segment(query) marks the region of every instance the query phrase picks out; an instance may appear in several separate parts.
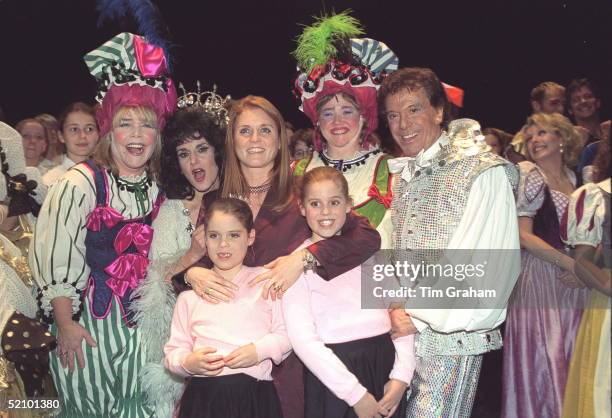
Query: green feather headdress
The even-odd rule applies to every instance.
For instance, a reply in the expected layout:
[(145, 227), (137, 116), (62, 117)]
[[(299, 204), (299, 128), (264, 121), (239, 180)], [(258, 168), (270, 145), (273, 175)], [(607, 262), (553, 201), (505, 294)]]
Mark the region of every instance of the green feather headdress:
[(328, 17), (326, 16), (316, 18), (316, 22), (311, 26), (306, 27), (297, 40), (297, 47), (293, 54), (297, 61), (298, 66), (304, 71), (308, 72), (317, 65), (323, 65), (338, 54), (337, 43), (340, 41), (361, 35), (364, 33), (363, 29), (359, 21), (355, 18), (349, 15), (349, 11), (345, 11)]

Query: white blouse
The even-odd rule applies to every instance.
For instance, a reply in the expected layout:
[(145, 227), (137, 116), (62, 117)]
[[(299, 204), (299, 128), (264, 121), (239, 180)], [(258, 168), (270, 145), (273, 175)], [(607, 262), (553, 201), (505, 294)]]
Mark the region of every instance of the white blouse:
[[(574, 191), (571, 197), (567, 209), (567, 223), (561, 236), (565, 243), (571, 246), (582, 245), (586, 245), (596, 247), (601, 243), (603, 234), (603, 223), (605, 219), (605, 196), (601, 186), (593, 183), (588, 183)], [(606, 180), (609, 188), (610, 179)]]

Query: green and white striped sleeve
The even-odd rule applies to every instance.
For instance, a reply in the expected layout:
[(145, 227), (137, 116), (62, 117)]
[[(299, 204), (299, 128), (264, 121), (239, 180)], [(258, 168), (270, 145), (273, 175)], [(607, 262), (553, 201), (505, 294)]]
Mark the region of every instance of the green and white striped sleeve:
[(92, 174), (85, 166), (78, 166), (69, 171), (56, 183), (47, 196), (40, 211), (29, 253), (29, 261), (33, 277), (42, 292), (41, 304), (45, 315), (49, 315), (52, 309), (51, 302), (56, 297), (67, 297), (72, 299), (73, 314), (79, 310), (79, 291), (86, 287), (90, 271), (85, 258), (85, 241), (87, 216), (95, 208), (96, 200), (95, 186)]

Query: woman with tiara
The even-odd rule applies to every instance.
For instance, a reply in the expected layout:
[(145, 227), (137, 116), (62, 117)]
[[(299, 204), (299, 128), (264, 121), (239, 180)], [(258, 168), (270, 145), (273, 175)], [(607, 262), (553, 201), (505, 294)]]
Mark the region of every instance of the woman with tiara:
[(170, 417), (184, 389), (184, 381), (164, 368), (164, 345), (170, 337), (170, 326), (176, 299), (175, 288), (172, 284), (172, 277), (181, 273), (201, 258), (206, 251), (203, 226), (196, 227), (199, 218), (217, 197), (219, 188), (227, 121), (227, 105), (230, 97), (223, 98), (214, 92), (200, 92), (198, 83), (198, 93), (186, 93), (178, 99), (178, 109), (169, 120), (163, 132), (163, 142), (160, 181), (168, 199), (161, 205), (159, 213), (152, 226), (154, 230), (160, 230), (164, 233), (154, 235), (149, 256), (150, 262), (146, 278), (135, 291), (133, 306), (136, 320), (141, 331), (146, 355), (146, 362), (140, 377), (147, 400), (154, 411), (154, 417)]

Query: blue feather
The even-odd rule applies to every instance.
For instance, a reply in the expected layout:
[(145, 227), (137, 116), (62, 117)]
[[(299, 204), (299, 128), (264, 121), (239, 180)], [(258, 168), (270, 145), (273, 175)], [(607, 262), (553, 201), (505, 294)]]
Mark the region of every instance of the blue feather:
[[(167, 33), (167, 28), (163, 20), (159, 9), (149, 0), (127, 0), (127, 5), (138, 26), (139, 33), (146, 38), (148, 42), (162, 48), (164, 51), (169, 68), (171, 63), (169, 51), (171, 46), (170, 42), (162, 36), (161, 32), (163, 28)], [(106, 0), (109, 1), (118, 1), (116, 0)]]
[(101, 26), (105, 21), (109, 21), (118, 20), (126, 16), (128, 9), (127, 4), (127, 0), (96, 0), (96, 9), (99, 13), (98, 26)]

